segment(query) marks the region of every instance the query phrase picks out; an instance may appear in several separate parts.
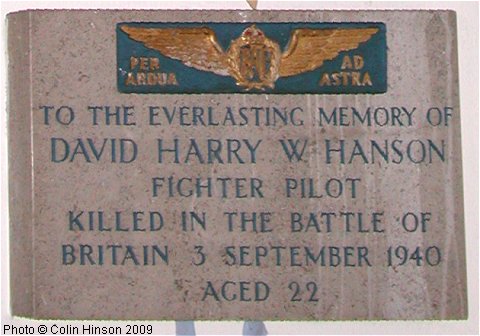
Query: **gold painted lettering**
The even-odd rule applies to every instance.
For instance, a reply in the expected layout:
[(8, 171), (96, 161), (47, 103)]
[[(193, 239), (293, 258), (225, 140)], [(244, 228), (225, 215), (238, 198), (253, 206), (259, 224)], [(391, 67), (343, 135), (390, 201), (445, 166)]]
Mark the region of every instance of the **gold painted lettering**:
[(149, 63), (149, 59), (145, 57), (140, 57), (140, 60), (139, 67), (141, 71), (148, 71), (149, 67), (148, 69)]
[(352, 63), (350, 58), (347, 54), (346, 56), (344, 56), (341, 67), (342, 70), (348, 69), (352, 69)]
[(365, 72), (362, 83), (363, 86), (372, 86), (372, 82), (370, 76), (368, 72)]
[(167, 75), (164, 73), (158, 73), (157, 76), (157, 81), (159, 85), (165, 85), (166, 83)]
[(364, 60), (362, 56), (358, 55), (354, 55), (356, 56), (353, 56), (354, 64), (354, 68), (355, 70), (359, 70), (363, 68), (364, 64)]
[(138, 58), (132, 56), (131, 58), (130, 56), (130, 69), (133, 70), (138, 64)]
[(130, 71), (127, 75), (126, 82), (125, 80), (125, 85), (129, 86), (130, 85), (137, 85), (135, 78), (135, 77)]
[(254, 76), (253, 68), (254, 66), (252, 55), (251, 47), (250, 46), (248, 47), (242, 47), (240, 50), (240, 57), (241, 61), (240, 66), (240, 72), (246, 79), (250, 81), (253, 80)]
[(349, 85), (349, 77), (350, 73), (346, 72), (341, 72), (342, 78), (342, 82), (343, 86), (345, 86)]
[(169, 72), (168, 77), (167, 83), (170, 85), (177, 85), (178, 87), (178, 84), (175, 73), (170, 73)]
[(345, 71), (330, 73), (323, 73), (319, 82), (319, 86), (373, 86), (372, 82), (369, 72), (362, 73), (359, 71), (351, 71), (353, 72)]
[(144, 85), (152, 86), (159, 85), (163, 86), (166, 85), (174, 85), (179, 86), (175, 73), (168, 73), (146, 72), (137, 72), (139, 73), (128, 72), (125, 81), (125, 85), (129, 86)]
[(158, 70), (160, 67), (159, 59), (157, 58), (151, 58), (150, 61), (150, 69), (151, 71)]
[(362, 85), (360, 81), (360, 72), (352, 72), (351, 78), (352, 80), (352, 86), (360, 86)]
[(333, 73), (332, 75), (333, 83), (331, 83), (335, 86), (337, 86), (341, 85), (341, 75), (338, 73)]
[(137, 73), (137, 84), (140, 85), (144, 85), (148, 84), (146, 82), (146, 77), (145, 73)]
[(147, 81), (148, 85), (156, 85), (157, 83), (157, 77), (154, 72), (151, 72), (147, 73)]
[(331, 84), (330, 78), (328, 74), (329, 73), (324, 73), (322, 76), (322, 77), (319, 84), (321, 86), (330, 86)]

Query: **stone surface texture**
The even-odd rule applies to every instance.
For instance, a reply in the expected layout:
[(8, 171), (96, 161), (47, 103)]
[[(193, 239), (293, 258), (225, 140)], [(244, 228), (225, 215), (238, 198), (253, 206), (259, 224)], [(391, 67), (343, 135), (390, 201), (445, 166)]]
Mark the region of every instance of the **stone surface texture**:
[[(463, 211), (463, 201), (455, 13), (450, 11), (193, 11), (58, 11), (15, 12), (9, 16), (10, 98), (10, 194), (12, 282), (12, 306), (14, 315), (59, 319), (242, 320), (404, 320), (463, 319), (467, 317), (467, 303)], [(120, 22), (384, 22), (387, 27), (388, 61), (388, 91), (383, 95), (325, 95), (203, 94), (193, 95), (119, 94), (116, 85), (116, 24)], [(320, 106), (330, 110), (339, 106), (369, 107), (414, 106), (421, 113), (434, 106), (454, 108), (450, 127), (432, 127), (422, 118), (417, 118), (414, 127), (313, 127), (308, 124), (303, 127), (152, 127), (147, 124), (148, 105), (173, 106), (213, 106), (223, 111), (225, 107), (258, 106), (303, 107), (305, 120), (313, 120)], [(309, 146), (307, 161), (290, 165), (282, 156), (277, 139), (308, 138), (319, 143), (325, 139), (446, 139), (447, 159), (445, 163), (419, 164), (324, 164), (319, 158), (320, 146)], [(227, 266), (222, 262), (226, 245), (343, 246), (369, 246), (373, 267), (353, 267), (275, 266), (273, 262), (260, 266)], [(204, 139), (210, 138), (263, 139), (260, 161), (256, 164), (209, 165), (191, 164), (157, 164), (155, 156), (155, 138)], [(151, 177), (171, 175), (209, 177), (261, 177), (267, 187), (264, 199), (177, 198), (151, 197)], [(61, 245), (70, 243), (98, 245), (126, 243), (137, 246), (155, 244), (171, 246), (170, 265), (142, 266), (62, 266)], [(104, 162), (94, 163), (53, 164), (50, 160), (50, 140), (51, 136), (67, 138), (131, 138), (141, 145), (136, 163), (123, 165)], [(385, 234), (347, 232), (338, 230), (329, 234), (309, 232), (292, 234), (289, 230), (290, 211), (306, 212), (343, 211), (385, 211)], [(114, 211), (161, 211), (165, 219), (165, 228), (159, 232), (73, 232), (68, 229), (68, 210), (104, 210), (110, 221)], [(361, 178), (357, 198), (303, 199), (282, 197), (284, 177), (317, 178), (355, 176)], [(267, 281), (273, 292), (266, 302), (201, 301), (207, 280), (217, 284), (227, 281)], [(443, 251), (442, 262), (436, 267), (419, 267), (412, 263), (399, 267), (386, 267), (386, 249), (400, 244), (411, 248), (436, 245)], [(235, 211), (274, 211), (273, 233), (228, 232), (222, 212)], [(91, 114), (85, 108), (90, 105), (134, 105), (137, 114), (135, 127), (91, 126)], [(76, 110), (75, 123), (69, 126), (43, 124), (42, 105), (71, 106)], [(427, 232), (406, 233), (397, 221), (404, 212), (417, 213), (430, 210), (433, 215)], [(178, 224), (180, 210), (209, 212), (208, 231), (182, 232)], [(290, 281), (301, 283), (314, 282), (318, 285), (318, 302), (291, 302)], [(191, 266), (196, 244), (206, 246), (209, 260), (200, 267)], [(300, 295), (308, 299), (309, 292), (303, 286)]]

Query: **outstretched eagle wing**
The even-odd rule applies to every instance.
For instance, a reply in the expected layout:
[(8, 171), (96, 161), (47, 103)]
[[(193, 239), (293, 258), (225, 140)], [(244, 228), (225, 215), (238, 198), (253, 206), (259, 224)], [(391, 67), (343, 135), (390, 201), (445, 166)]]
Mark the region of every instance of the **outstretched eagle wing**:
[(298, 29), (294, 30), (286, 50), (283, 54), (280, 63), (279, 75), (282, 77), (287, 76), (291, 76), (316, 69), (322, 65), (324, 61), (334, 59), (340, 52), (350, 50), (358, 47), (360, 43), (367, 41), (378, 31), (378, 28), (356, 28), (354, 29)]
[(205, 71), (213, 72), (219, 75), (229, 76), (228, 69), (227, 56), (218, 42), (215, 36), (215, 32), (211, 29), (205, 27), (199, 28), (148, 28), (125, 26), (120, 27), (131, 39), (143, 43), (146, 47), (157, 50), (163, 55), (173, 59), (179, 60), (190, 67)]

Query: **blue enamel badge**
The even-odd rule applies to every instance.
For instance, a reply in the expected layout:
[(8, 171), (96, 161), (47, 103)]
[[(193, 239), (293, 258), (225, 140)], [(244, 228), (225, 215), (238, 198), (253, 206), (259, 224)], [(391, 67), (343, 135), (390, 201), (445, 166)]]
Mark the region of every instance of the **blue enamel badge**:
[(119, 23), (117, 29), (118, 90), (124, 93), (265, 93), (298, 94), (302, 93), (325, 94), (343, 94), (384, 93), (387, 87), (387, 64), (386, 30), (384, 23), (170, 23)]

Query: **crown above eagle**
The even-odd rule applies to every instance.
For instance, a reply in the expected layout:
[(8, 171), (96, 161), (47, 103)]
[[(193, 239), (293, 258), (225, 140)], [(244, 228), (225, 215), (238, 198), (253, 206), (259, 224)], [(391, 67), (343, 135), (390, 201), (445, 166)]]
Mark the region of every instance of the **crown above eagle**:
[(379, 28), (348, 28), (320, 29), (300, 28), (292, 31), (289, 41), (283, 53), (277, 42), (267, 37), (263, 31), (254, 24), (245, 29), (239, 37), (231, 42), (227, 50), (223, 49), (218, 42), (215, 32), (211, 28), (205, 27), (146, 28), (124, 25), (119, 28), (132, 39), (142, 43), (148, 48), (156, 50), (166, 57), (178, 60), (188, 66), (199, 70), (211, 72), (223, 76), (232, 76), (236, 81), (237, 85), (244, 87), (248, 90), (257, 89), (273, 88), (276, 80), (280, 77), (292, 76), (314, 70), (323, 65), (325, 61), (333, 59), (341, 52), (355, 49), (362, 43), (367, 41), (377, 32)]

